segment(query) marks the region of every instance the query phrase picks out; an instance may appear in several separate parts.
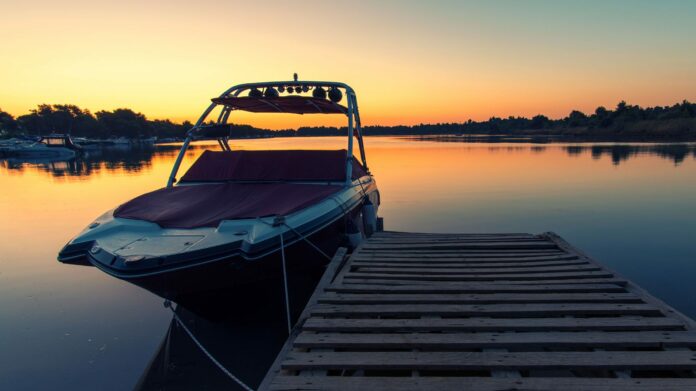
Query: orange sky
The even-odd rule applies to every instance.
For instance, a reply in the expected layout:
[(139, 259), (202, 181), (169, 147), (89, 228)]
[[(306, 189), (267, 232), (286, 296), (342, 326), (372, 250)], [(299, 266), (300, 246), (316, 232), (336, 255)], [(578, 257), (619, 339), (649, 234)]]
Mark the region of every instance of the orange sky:
[[(644, 106), (672, 104), (683, 99), (696, 100), (696, 3), (628, 1), (600, 2), (479, 2), (439, 1), (423, 3), (413, 1), (351, 2), (311, 1), (294, 2), (202, 1), (192, 3), (181, 1), (38, 1), (3, 4), (0, 22), (0, 108), (18, 116), (40, 103), (73, 103), (94, 111), (127, 106), (152, 118), (196, 119), (212, 97), (238, 82), (289, 79), (294, 71), (303, 79), (345, 81), (357, 90), (364, 124), (404, 124), (480, 120), (495, 116), (546, 114), (553, 117), (565, 116), (572, 108), (591, 112), (598, 104), (612, 107), (621, 99)], [(310, 116), (248, 115), (240, 113), (231, 120), (274, 128), (343, 123), (342, 117)]]

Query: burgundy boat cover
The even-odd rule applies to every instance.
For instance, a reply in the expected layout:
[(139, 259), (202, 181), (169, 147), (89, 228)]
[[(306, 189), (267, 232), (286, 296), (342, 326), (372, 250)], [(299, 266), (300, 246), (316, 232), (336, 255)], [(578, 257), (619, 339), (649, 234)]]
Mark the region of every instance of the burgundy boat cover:
[[(118, 207), (114, 213), (115, 217), (150, 221), (166, 228), (182, 228), (215, 227), (223, 220), (251, 218), (276, 215), (285, 215), (301, 210), (321, 201), (343, 188), (338, 185), (287, 183), (300, 181), (343, 182), (345, 177), (346, 150), (327, 151), (321, 150), (277, 150), (273, 151), (205, 151), (182, 177), (180, 182), (226, 182), (164, 188), (142, 195)], [(353, 159), (353, 179), (367, 174), (363, 166)], [(285, 183), (238, 183), (251, 181), (264, 182), (280, 181)]]
[[(346, 150), (274, 150), (252, 151), (210, 151), (206, 150), (181, 178), (180, 182), (262, 181), (345, 181), (345, 174)], [(353, 162), (352, 179), (356, 179), (367, 174), (363, 166), (354, 157)]]
[(264, 184), (218, 183), (164, 188), (140, 196), (118, 207), (114, 213), (114, 217), (149, 221), (166, 228), (180, 228), (217, 227), (222, 220), (239, 219), (278, 215), (286, 215), (308, 207), (321, 201), (341, 189), (341, 186), (312, 184)]
[(282, 113), (305, 114), (343, 114), (347, 113), (347, 109), (343, 106), (325, 99), (321, 99), (305, 96), (285, 96), (281, 97), (263, 97), (259, 98), (249, 97), (220, 97), (211, 99), (214, 103), (228, 106), (235, 110), (241, 110), (258, 113)]

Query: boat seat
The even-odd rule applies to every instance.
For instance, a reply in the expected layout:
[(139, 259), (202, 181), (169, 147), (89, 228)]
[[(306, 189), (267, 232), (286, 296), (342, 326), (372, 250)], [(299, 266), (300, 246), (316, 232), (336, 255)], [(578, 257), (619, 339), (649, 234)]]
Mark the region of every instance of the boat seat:
[(187, 229), (203, 227), (217, 227), (222, 220), (244, 219), (278, 215), (284, 216), (311, 206), (324, 200), (341, 189), (339, 185), (286, 183), (211, 183), (163, 188), (137, 197), (118, 207), (114, 212), (114, 216), (120, 218), (143, 220), (155, 223), (165, 228), (180, 228)]
[[(345, 180), (345, 174), (346, 150), (308, 150), (212, 151), (207, 150), (201, 155), (181, 178), (180, 182), (287, 182), (341, 182)], [(354, 157), (353, 162), (352, 179), (356, 179), (368, 174), (363, 166)]]

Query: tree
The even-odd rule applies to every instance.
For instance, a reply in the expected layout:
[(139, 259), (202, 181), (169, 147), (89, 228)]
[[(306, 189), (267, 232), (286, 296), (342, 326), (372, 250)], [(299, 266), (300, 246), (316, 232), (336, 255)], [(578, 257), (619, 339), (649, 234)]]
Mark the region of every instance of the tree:
[(577, 110), (573, 110), (564, 120), (569, 127), (573, 127), (584, 126), (587, 124), (587, 116), (582, 112)]
[(539, 115), (534, 116), (531, 121), (530, 126), (531, 129), (543, 129), (550, 123), (549, 118), (543, 115), (539, 114)]
[(488, 130), (492, 133), (497, 133), (501, 131), (501, 123), (504, 121), (500, 118), (498, 117), (490, 117), (488, 121)]
[(57, 104), (53, 105), (44, 104), (38, 105), (36, 109), (31, 110), (30, 114), (19, 116), (18, 121), (25, 130), (31, 134), (64, 133), (80, 136), (93, 136), (99, 133), (100, 127), (93, 115), (87, 110), (82, 110), (78, 106)]
[(111, 136), (133, 138), (143, 138), (150, 137), (152, 133), (152, 128), (144, 115), (133, 111), (129, 109), (121, 108), (123, 109), (117, 109), (111, 112), (107, 111), (100, 111), (96, 113), (97, 120), (104, 128), (107, 133)]
[(693, 104), (686, 100), (683, 100), (682, 103), (676, 105), (678, 108), (679, 113), (682, 118), (691, 118), (696, 117), (696, 104)]
[(610, 113), (604, 106), (598, 106), (595, 111), (594, 118), (596, 125), (602, 128), (606, 128), (612, 124), (612, 120), (610, 117)]
[(623, 100), (618, 103), (616, 108), (615, 111), (616, 114), (619, 115), (626, 111), (628, 107), (627, 103)]
[(0, 109), (0, 133), (5, 133), (3, 132), (12, 133), (17, 130), (18, 126), (17, 122), (14, 117), (10, 114)]

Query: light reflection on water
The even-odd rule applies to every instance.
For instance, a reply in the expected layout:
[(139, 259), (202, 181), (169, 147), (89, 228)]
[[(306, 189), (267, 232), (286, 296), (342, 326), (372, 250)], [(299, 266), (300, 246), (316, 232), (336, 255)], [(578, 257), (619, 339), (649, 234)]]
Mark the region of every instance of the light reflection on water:
[[(618, 165), (634, 157), (644, 155), (661, 157), (678, 165), (690, 158), (696, 158), (696, 144), (688, 143), (662, 143), (656, 144), (634, 143), (578, 143), (568, 144), (538, 143), (534, 144), (504, 141), (492, 142), (469, 142), (464, 138), (427, 136), (429, 137), (404, 137), (399, 140), (408, 141), (463, 142), (475, 148), (483, 147), (492, 152), (503, 150), (509, 152), (526, 150), (537, 153), (545, 152), (548, 148), (564, 150), (569, 157), (590, 154), (593, 159), (600, 159), (604, 157), (610, 157), (613, 164)], [(44, 171), (58, 177), (76, 177), (92, 175), (104, 170), (109, 171), (122, 170), (136, 172), (150, 167), (153, 156), (174, 158), (179, 148), (180, 144), (167, 144), (167, 145), (114, 148), (106, 148), (89, 151), (88, 156), (67, 160), (46, 160), (8, 159), (0, 160), (0, 166), (9, 171), (32, 168)], [(209, 142), (191, 146), (193, 151), (216, 145)], [(238, 145), (243, 148), (259, 144), (259, 140), (248, 140), (246, 145)], [(299, 141), (299, 148), (308, 148)], [(322, 146), (314, 144), (315, 149)]]
[[(692, 317), (696, 317), (696, 241), (696, 145), (692, 144), (522, 143), (496, 142), (465, 143), (449, 140), (379, 138), (367, 138), (368, 165), (377, 178), (383, 201), (380, 211), (387, 229), (440, 232), (533, 232), (553, 231)], [(172, 319), (158, 297), (90, 268), (58, 264), (54, 257), (63, 244), (99, 214), (135, 196), (164, 185), (177, 150), (176, 145), (137, 149), (94, 151), (84, 158), (63, 162), (0, 160), (0, 323), (0, 389), (68, 388), (73, 389), (132, 389), (157, 351)], [(239, 315), (230, 319), (226, 330), (214, 324), (208, 341), (218, 342), (227, 329), (237, 334), (226, 342), (229, 362), (242, 361), (233, 348), (251, 349), (255, 337), (267, 352), (262, 359), (274, 356), (273, 347), (282, 342), (282, 320), (265, 319), (258, 324)], [(259, 149), (333, 149), (345, 147), (343, 138), (235, 140), (232, 148)], [(171, 380), (185, 385), (188, 373), (205, 373), (212, 385), (222, 381), (203, 359), (191, 358)], [(199, 146), (186, 155), (184, 170), (202, 150)], [(199, 331), (205, 333), (207, 321), (198, 319)], [(267, 311), (279, 313), (271, 300)], [(258, 330), (253, 336), (241, 330)]]

